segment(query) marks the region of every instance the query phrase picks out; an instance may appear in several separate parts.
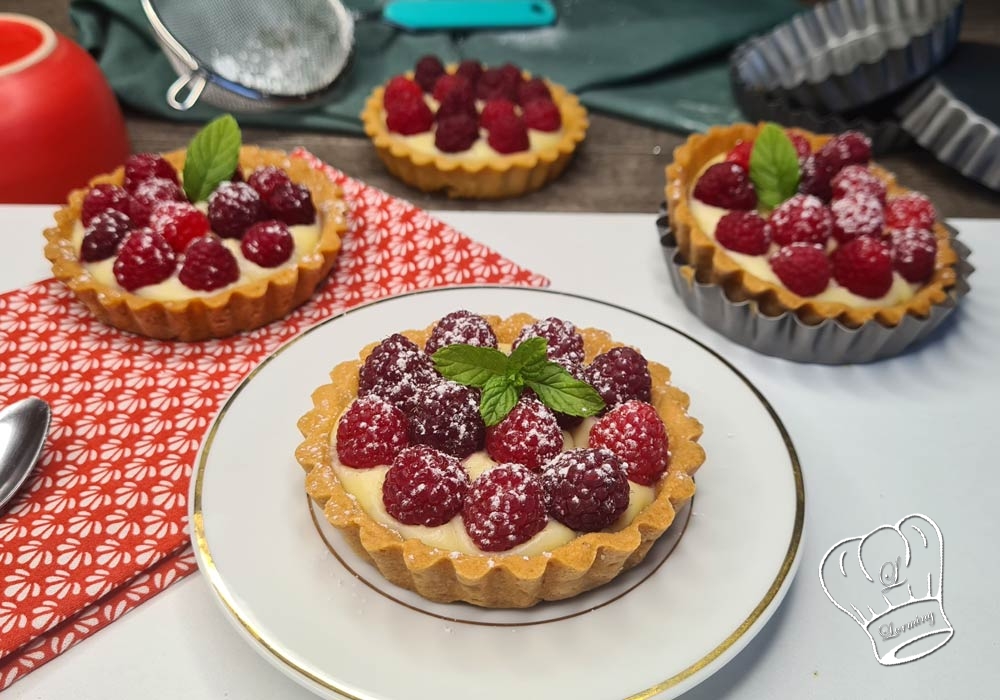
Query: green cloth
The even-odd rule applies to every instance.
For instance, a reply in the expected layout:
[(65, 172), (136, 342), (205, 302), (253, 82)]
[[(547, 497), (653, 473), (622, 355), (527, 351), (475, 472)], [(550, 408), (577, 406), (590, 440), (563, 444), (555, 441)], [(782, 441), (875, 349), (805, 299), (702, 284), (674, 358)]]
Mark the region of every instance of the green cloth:
[[(447, 62), (473, 57), (491, 65), (512, 62), (570, 88), (590, 108), (676, 130), (691, 131), (738, 120), (741, 116), (730, 91), (725, 55), (728, 49), (747, 36), (761, 32), (791, 16), (801, 5), (793, 0), (556, 0), (558, 24), (536, 30), (408, 34), (371, 19), (357, 22), (355, 57), (327, 102), (307, 109), (239, 115), (243, 124), (350, 133), (362, 133), (358, 115), (371, 88), (412, 67), (419, 57), (433, 52)], [(176, 76), (156, 42), (138, 0), (73, 0), (69, 12), (78, 30), (77, 40), (95, 56), (120, 100), (132, 108), (169, 119), (204, 122), (217, 113), (213, 107), (200, 103), (186, 113), (171, 110), (163, 95)], [(363, 12), (381, 6), (380, 2), (356, 0), (345, 2), (349, 9)]]

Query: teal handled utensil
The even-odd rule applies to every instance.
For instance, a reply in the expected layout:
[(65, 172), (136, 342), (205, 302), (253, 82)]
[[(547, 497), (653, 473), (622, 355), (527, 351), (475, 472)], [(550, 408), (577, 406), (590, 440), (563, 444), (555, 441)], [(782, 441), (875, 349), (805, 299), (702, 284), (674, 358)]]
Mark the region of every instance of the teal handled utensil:
[(142, 0), (142, 6), (164, 53), (180, 77), (166, 90), (167, 104), (182, 112), (202, 100), (229, 111), (262, 111), (307, 104), (324, 96), (349, 64), (354, 44), (355, 23), (379, 20), (404, 31), (507, 29), (547, 26), (556, 22), (556, 10), (548, 0), (390, 0), (379, 8), (367, 13), (350, 13), (339, 0), (296, 0), (290, 3), (265, 0)]

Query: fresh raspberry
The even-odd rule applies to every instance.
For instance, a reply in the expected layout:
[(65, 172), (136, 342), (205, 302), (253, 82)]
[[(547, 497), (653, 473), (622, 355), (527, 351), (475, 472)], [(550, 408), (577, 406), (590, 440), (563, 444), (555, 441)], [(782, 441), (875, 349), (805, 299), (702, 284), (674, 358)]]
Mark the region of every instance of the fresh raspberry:
[(471, 87), (465, 78), (457, 75), (444, 73), (437, 81), (433, 89), (432, 95), (435, 100), (440, 103), (451, 91), (456, 90), (469, 91), (471, 96)]
[(795, 148), (800, 165), (812, 154), (811, 146), (807, 138), (801, 134), (787, 129), (785, 132)]
[(434, 118), (440, 123), (444, 118), (458, 114), (467, 115), (478, 125), (478, 117), (473, 90), (465, 79), (457, 76), (443, 76), (439, 81), (439, 85), (447, 79), (453, 81), (439, 101), (439, 106)]
[(881, 237), (884, 227), (884, 215), (883, 206), (876, 197), (861, 191), (855, 192), (832, 202), (830, 208), (833, 218), (833, 236), (842, 243), (862, 235)]
[(746, 171), (749, 172), (749, 168), (750, 158), (754, 143), (754, 141), (747, 141), (739, 140), (730, 152), (726, 156), (725, 161), (737, 164)]
[(501, 464), (481, 474), (472, 484), (466, 497), (462, 512), (463, 523), (468, 534), (479, 549), (488, 552), (506, 551), (529, 540), (547, 525), (546, 496), (539, 477), (533, 472), (519, 464)]
[(486, 101), (494, 99), (505, 99), (516, 103), (518, 83), (511, 79), (510, 75), (506, 74), (499, 68), (489, 68), (484, 70), (476, 85), (476, 95), (478, 99)]
[(161, 235), (148, 228), (137, 228), (132, 231), (121, 246), (113, 265), (113, 271), (116, 279), (123, 288), (129, 291), (164, 281), (172, 275), (176, 266), (176, 256), (171, 246)]
[(537, 399), (522, 397), (510, 412), (497, 425), (487, 428), (486, 439), (486, 449), (492, 459), (498, 462), (507, 462), (521, 464), (537, 472), (550, 459), (561, 451), (564, 443), (562, 431), (552, 411)]
[(465, 310), (458, 310), (448, 314), (438, 321), (425, 344), (425, 352), (430, 356), (439, 349), (446, 346), (456, 344), (465, 344), (480, 347), (498, 348), (498, 342), (495, 334), (489, 324), (483, 317)]
[(751, 210), (757, 207), (757, 196), (745, 169), (734, 163), (723, 162), (712, 165), (701, 176), (695, 186), (693, 193), (694, 197), (706, 204), (732, 210)]
[(88, 227), (95, 216), (109, 209), (128, 214), (130, 209), (130, 195), (124, 188), (109, 184), (98, 184), (93, 187), (84, 198), (81, 211), (81, 222), (84, 227)]
[(482, 66), (477, 60), (463, 60), (459, 65), (455, 74), (464, 77), (473, 88), (474, 88), (483, 72)]
[(262, 166), (255, 169), (248, 178), (247, 182), (258, 194), (262, 200), (266, 200), (274, 191), (277, 187), (290, 182), (290, 179), (285, 171), (275, 166)]
[(290, 259), (295, 246), (293, 237), (286, 224), (275, 219), (255, 223), (247, 229), (240, 242), (241, 251), (246, 259), (262, 267), (269, 268), (277, 267)]
[(513, 349), (529, 338), (538, 337), (544, 337), (547, 341), (547, 358), (554, 361), (561, 359), (575, 363), (582, 363), (584, 359), (584, 345), (582, 336), (578, 333), (573, 323), (553, 317), (548, 317), (523, 328), (513, 344)]
[(588, 445), (592, 448), (606, 448), (625, 461), (628, 479), (639, 484), (649, 486), (654, 484), (666, 470), (669, 462), (669, 444), (666, 429), (656, 409), (650, 403), (632, 400), (619, 405), (598, 420), (591, 429)]
[(106, 259), (114, 255), (122, 241), (131, 227), (131, 221), (126, 213), (109, 208), (93, 217), (86, 229), (81, 245), (81, 259), (85, 262), (94, 262)]
[(546, 132), (557, 131), (562, 125), (560, 110), (551, 100), (537, 99), (527, 104), (523, 109), (523, 118), (528, 128)]
[(801, 165), (801, 173), (798, 191), (802, 194), (814, 196), (825, 202), (830, 200), (832, 196), (831, 181), (837, 170), (821, 152), (808, 156)]
[(841, 245), (834, 251), (831, 257), (834, 277), (838, 283), (859, 296), (875, 299), (884, 296), (889, 290), (893, 281), (893, 263), (891, 251), (887, 243), (874, 238), (864, 236), (856, 238)]
[(149, 179), (165, 179), (178, 185), (178, 176), (173, 166), (158, 154), (150, 153), (141, 153), (130, 156), (126, 161), (124, 167), (124, 189), (131, 193), (135, 191), (139, 184)]
[(424, 92), (432, 92), (437, 81), (445, 72), (444, 66), (438, 57), (433, 55), (426, 55), (416, 63), (414, 81), (421, 87)]
[(384, 92), (383, 99), (383, 106), (387, 112), (395, 111), (400, 103), (405, 103), (417, 101), (423, 101), (423, 91), (417, 83), (403, 76), (395, 76), (388, 84)]
[(150, 228), (164, 236), (176, 253), (183, 253), (192, 241), (203, 236), (209, 232), (210, 224), (207, 216), (188, 202), (164, 202), (157, 204), (150, 216), (149, 223)]
[(444, 525), (461, 512), (470, 487), (468, 474), (457, 459), (426, 446), (420, 445), (405, 448), (395, 457), (383, 483), (383, 503), (388, 513), (403, 524), (433, 527)]
[(863, 193), (876, 197), (883, 206), (886, 201), (886, 186), (878, 177), (874, 175), (868, 167), (862, 165), (852, 164), (844, 167), (832, 178), (831, 183), (832, 195), (834, 199), (841, 198), (854, 193)]
[(345, 412), (338, 423), (336, 437), (336, 450), (341, 463), (354, 468), (368, 468), (381, 465), (391, 464), (402, 449), (408, 446), (408, 423), (404, 413), (378, 396), (370, 395), (356, 399)]
[(479, 128), (476, 118), (466, 113), (456, 113), (441, 119), (438, 124), (435, 135), (435, 146), (441, 151), (447, 153), (455, 153), (464, 151), (470, 148), (479, 137)]
[(814, 296), (823, 292), (828, 287), (832, 272), (830, 261), (820, 245), (802, 242), (797, 242), (782, 247), (772, 255), (769, 261), (773, 271), (785, 286), (794, 293), (806, 297)]
[(920, 193), (910, 192), (901, 196), (893, 197), (888, 200), (885, 214), (886, 226), (890, 229), (901, 229), (914, 228), (926, 230), (931, 230), (936, 219), (936, 212), (930, 200)]
[(386, 123), (389, 130), (403, 135), (412, 135), (425, 132), (432, 128), (434, 121), (434, 115), (422, 98), (417, 100), (400, 101), (387, 115)]
[(500, 67), (500, 73), (504, 80), (513, 85), (515, 89), (514, 96), (517, 97), (517, 89), (524, 81), (523, 72), (520, 67), (512, 63), (508, 62)]
[(608, 409), (618, 404), (632, 400), (649, 401), (651, 397), (651, 379), (648, 368), (648, 363), (642, 354), (631, 348), (622, 346), (611, 349), (597, 356), (584, 371), (584, 379), (600, 394)]
[(517, 115), (514, 103), (506, 99), (499, 98), (488, 101), (484, 106), (480, 118), (481, 126), (487, 130), (491, 130), (496, 122), (502, 118), (516, 118)]
[(804, 242), (825, 245), (833, 231), (833, 217), (830, 211), (819, 198), (809, 195), (798, 194), (785, 201), (772, 211), (769, 218), (774, 241), (783, 246), (795, 242)]
[(908, 282), (916, 284), (923, 284), (933, 275), (936, 263), (937, 243), (936, 237), (932, 232), (922, 229), (910, 228), (891, 232), (892, 255), (894, 267)]
[(260, 218), (262, 213), (262, 202), (256, 190), (247, 183), (224, 182), (209, 196), (208, 215), (213, 231), (225, 238), (240, 238), (246, 229)]
[(530, 144), (526, 126), (522, 118), (516, 115), (512, 116), (501, 115), (494, 119), (492, 126), (488, 131), (488, 144), (500, 153), (505, 154), (528, 150)]
[(593, 449), (582, 448), (560, 453), (546, 465), (541, 477), (545, 492), (549, 512), (553, 518), (574, 530), (592, 533), (612, 526), (628, 507), (630, 490), (627, 473), (628, 466), (624, 459), (607, 449)]
[(847, 165), (854, 164), (866, 165), (870, 160), (872, 155), (870, 138), (859, 132), (849, 131), (835, 136), (824, 144), (820, 151), (832, 166), (833, 175)]
[(736, 252), (749, 255), (761, 255), (767, 252), (771, 241), (772, 233), (770, 224), (754, 211), (733, 211), (724, 215), (718, 222), (715, 233), (715, 238), (723, 247)]
[(409, 435), (411, 443), (429, 445), (461, 460), (483, 447), (486, 429), (479, 411), (479, 399), (477, 390), (452, 382), (442, 381), (420, 387), (406, 405), (406, 411), (410, 422)]
[(552, 101), (551, 93), (545, 81), (539, 78), (533, 78), (519, 84), (517, 88), (517, 101), (520, 106), (525, 107), (531, 102), (539, 99), (544, 100)]
[(178, 276), (179, 281), (190, 289), (198, 291), (214, 291), (235, 282), (240, 276), (239, 266), (234, 254), (216, 236), (204, 236), (190, 244), (184, 254), (184, 260)]
[(138, 183), (132, 191), (128, 213), (135, 227), (143, 227), (148, 225), (152, 212), (160, 203), (169, 201), (182, 202), (186, 201), (186, 197), (177, 184), (169, 180), (161, 178), (152, 178)]
[(244, 177), (243, 172), (241, 167), (238, 163), (234, 170), (231, 174), (228, 179), (231, 182), (245, 182), (246, 180)]
[(266, 212), (271, 218), (277, 219), (290, 226), (295, 225), (310, 225), (316, 222), (316, 209), (312, 199), (310, 190), (305, 185), (290, 182), (286, 184), (278, 185), (264, 202), (262, 212)]
[(432, 360), (416, 344), (400, 334), (393, 334), (376, 346), (365, 360), (359, 372), (359, 395), (364, 396), (373, 393), (383, 398), (404, 411), (408, 402), (412, 399), (419, 387), (440, 381), (441, 377), (436, 373)]

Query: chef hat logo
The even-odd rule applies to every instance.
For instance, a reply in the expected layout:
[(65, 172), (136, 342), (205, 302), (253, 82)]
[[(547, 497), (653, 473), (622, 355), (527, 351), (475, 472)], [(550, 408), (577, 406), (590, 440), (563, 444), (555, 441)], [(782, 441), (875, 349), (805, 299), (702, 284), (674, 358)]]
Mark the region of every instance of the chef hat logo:
[(875, 656), (882, 665), (897, 665), (921, 658), (943, 646), (953, 636), (954, 631), (943, 610), (943, 538), (940, 530), (931, 519), (918, 513), (904, 518), (894, 525), (884, 525), (865, 535), (842, 540), (829, 550), (820, 563), (819, 574), (824, 590), (832, 602), (861, 626), (871, 641)]

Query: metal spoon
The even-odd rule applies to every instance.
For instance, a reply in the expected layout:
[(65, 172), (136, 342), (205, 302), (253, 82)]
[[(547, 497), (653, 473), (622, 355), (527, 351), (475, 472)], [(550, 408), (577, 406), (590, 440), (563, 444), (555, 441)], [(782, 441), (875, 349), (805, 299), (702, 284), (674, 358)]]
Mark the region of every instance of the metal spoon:
[(37, 398), (28, 398), (10, 405), (0, 411), (0, 510), (16, 494), (31, 472), (41, 454), (48, 431), (51, 417), (50, 406), (44, 401)]

